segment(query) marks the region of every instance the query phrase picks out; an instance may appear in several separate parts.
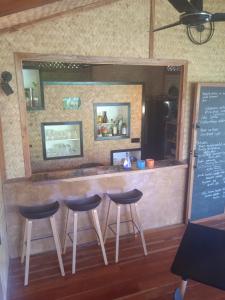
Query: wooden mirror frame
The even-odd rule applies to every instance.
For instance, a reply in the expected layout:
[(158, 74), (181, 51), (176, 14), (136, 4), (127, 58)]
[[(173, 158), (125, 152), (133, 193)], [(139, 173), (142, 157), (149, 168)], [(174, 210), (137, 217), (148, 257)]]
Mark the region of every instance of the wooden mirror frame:
[(179, 91), (177, 123), (177, 136), (176, 159), (181, 161), (183, 158), (183, 145), (184, 123), (184, 112), (185, 108), (184, 101), (186, 94), (187, 73), (188, 63), (186, 60), (178, 60), (156, 59), (128, 58), (99, 57), (67, 55), (47, 54), (23, 53), (15, 53), (14, 55), (16, 71), (18, 94), (18, 99), (20, 115), (21, 130), (23, 149), (23, 153), (25, 173), (25, 177), (30, 177), (32, 173), (30, 157), (29, 140), (27, 118), (26, 103), (24, 95), (22, 68), (23, 61), (49, 61), (47, 62), (61, 61), (69, 63), (90, 64), (97, 64), (101, 65), (106, 64), (118, 65), (149, 66), (158, 66), (162, 67), (171, 66), (180, 66), (181, 70), (180, 87)]

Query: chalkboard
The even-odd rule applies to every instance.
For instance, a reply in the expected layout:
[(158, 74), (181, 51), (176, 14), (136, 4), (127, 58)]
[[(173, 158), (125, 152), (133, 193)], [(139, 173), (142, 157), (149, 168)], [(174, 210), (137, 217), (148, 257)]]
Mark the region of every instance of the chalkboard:
[(194, 124), (194, 128), (196, 137), (193, 152), (194, 162), (192, 166), (194, 170), (193, 175), (192, 200), (191, 217), (192, 220), (200, 219), (209, 217), (224, 213), (225, 201), (225, 85), (208, 85), (204, 84), (198, 86), (197, 107), (196, 112), (197, 116)]

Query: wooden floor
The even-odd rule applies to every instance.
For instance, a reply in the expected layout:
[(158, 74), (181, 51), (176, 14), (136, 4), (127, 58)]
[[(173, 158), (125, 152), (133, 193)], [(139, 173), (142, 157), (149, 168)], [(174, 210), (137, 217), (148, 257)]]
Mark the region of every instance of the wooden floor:
[[(106, 268), (103, 264), (99, 248), (95, 245), (78, 249), (77, 273), (71, 276), (71, 250), (64, 257), (64, 262), (66, 274), (65, 278), (60, 276), (55, 252), (51, 252), (40, 255), (31, 256), (30, 275), (30, 280), (28, 288), (23, 286), (24, 266), (21, 265), (18, 259), (11, 261), (10, 269), (8, 294), (10, 300), (95, 300), (125, 299), (134, 300), (172, 300), (174, 289), (180, 284), (180, 278), (170, 273), (170, 267), (172, 262), (184, 230), (184, 226), (182, 225), (176, 227), (150, 232), (146, 235), (147, 246), (149, 254), (146, 258), (143, 254), (143, 250), (139, 238), (129, 237), (121, 241), (120, 254), (120, 262), (114, 265), (114, 241), (107, 242), (106, 249), (110, 264)], [(194, 282), (189, 282), (188, 289), (186, 295), (185, 300), (220, 300), (225, 299), (225, 292)], [(225, 229), (225, 221), (210, 221), (212, 222), (206, 224), (215, 227)]]

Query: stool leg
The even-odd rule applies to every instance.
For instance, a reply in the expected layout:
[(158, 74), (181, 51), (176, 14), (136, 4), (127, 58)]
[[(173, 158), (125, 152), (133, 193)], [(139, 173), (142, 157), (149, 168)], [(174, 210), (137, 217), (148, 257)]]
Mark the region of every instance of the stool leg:
[(26, 218), (25, 223), (24, 229), (23, 244), (21, 258), (21, 262), (23, 265), (24, 261), (26, 247), (27, 237), (27, 231), (28, 221)]
[(101, 247), (103, 257), (105, 265), (108, 265), (108, 263), (105, 250), (102, 234), (99, 222), (97, 211), (95, 208), (93, 211), (92, 209), (93, 220), (95, 224), (99, 239)]
[(64, 230), (63, 245), (63, 254), (67, 253), (66, 252), (67, 242), (68, 235), (69, 221), (69, 217), (70, 211), (71, 210), (67, 209), (66, 218), (65, 228)]
[(96, 232), (97, 232), (97, 229), (95, 221), (93, 217), (91, 217), (90, 212), (90, 211), (87, 212), (88, 214), (89, 221), (95, 232), (97, 241), (97, 244), (100, 245), (100, 243), (98, 235)]
[(73, 230), (73, 252), (72, 256), (73, 254), (72, 261), (72, 274), (74, 274), (76, 270), (76, 253), (77, 237), (77, 229), (78, 217), (78, 213), (74, 212)]
[(27, 227), (26, 231), (27, 235), (26, 241), (27, 239), (26, 252), (26, 256), (25, 269), (25, 273), (24, 286), (26, 286), (28, 285), (29, 269), (30, 256), (31, 244), (31, 237), (32, 225), (32, 221), (28, 220), (27, 221)]
[(137, 226), (138, 226), (140, 232), (142, 243), (145, 256), (148, 254), (147, 251), (145, 240), (143, 232), (142, 223), (141, 225), (140, 218), (138, 212), (137, 206), (138, 206), (136, 202), (134, 205), (134, 207), (136, 215)]
[(134, 224), (134, 221), (132, 209), (131, 203), (129, 206), (130, 210), (130, 214), (132, 222), (133, 232), (136, 238), (136, 235), (137, 237), (135, 228)]
[(116, 238), (116, 248), (115, 263), (118, 263), (119, 255), (119, 244), (120, 228), (120, 214), (121, 206), (119, 205), (117, 205), (117, 223)]
[(51, 216), (50, 219), (50, 221), (52, 229), (54, 240), (56, 248), (58, 259), (59, 264), (62, 277), (63, 276), (65, 276), (64, 268), (61, 254), (62, 250), (61, 252), (61, 247), (59, 238), (57, 230), (55, 221), (55, 217), (53, 216)]
[(105, 243), (107, 238), (108, 226), (109, 222), (110, 210), (111, 204), (111, 200), (109, 200), (109, 202), (107, 214), (105, 227), (103, 236), (104, 240), (104, 245)]
[(184, 297), (186, 290), (188, 281), (186, 280), (182, 280), (182, 281), (180, 289), (183, 300), (184, 298)]

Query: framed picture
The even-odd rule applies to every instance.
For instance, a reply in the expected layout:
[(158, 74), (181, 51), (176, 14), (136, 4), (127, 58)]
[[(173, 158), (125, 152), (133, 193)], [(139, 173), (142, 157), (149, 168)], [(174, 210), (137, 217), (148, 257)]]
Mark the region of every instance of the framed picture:
[(134, 148), (132, 149), (128, 149), (112, 150), (111, 153), (111, 165), (123, 165), (124, 160), (126, 156), (126, 153), (130, 153), (129, 154), (131, 161), (131, 162), (135, 162), (139, 159), (141, 159), (141, 148)]
[(78, 97), (66, 97), (64, 98), (63, 99), (63, 109), (66, 110), (78, 110), (80, 108), (81, 102), (80, 98)]
[(43, 152), (43, 156), (44, 160), (57, 159), (76, 157), (82, 157), (83, 155), (82, 129), (82, 122), (78, 121), (74, 122), (60, 122), (42, 123), (41, 126), (42, 138)]

